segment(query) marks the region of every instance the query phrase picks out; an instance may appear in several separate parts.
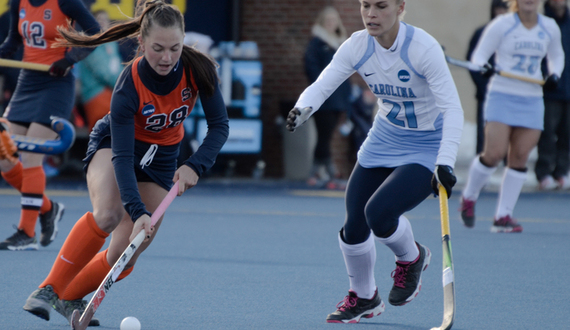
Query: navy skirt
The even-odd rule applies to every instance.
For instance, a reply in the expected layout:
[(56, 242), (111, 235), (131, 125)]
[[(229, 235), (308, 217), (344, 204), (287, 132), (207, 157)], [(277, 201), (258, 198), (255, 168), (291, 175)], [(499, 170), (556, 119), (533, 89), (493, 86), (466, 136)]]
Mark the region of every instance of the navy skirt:
[(50, 117), (53, 116), (69, 119), (75, 102), (75, 77), (71, 73), (64, 77), (52, 77), (48, 73), (29, 70), (21, 70), (16, 88), (4, 115), (10, 122), (30, 123), (34, 122), (50, 126), (51, 121)]

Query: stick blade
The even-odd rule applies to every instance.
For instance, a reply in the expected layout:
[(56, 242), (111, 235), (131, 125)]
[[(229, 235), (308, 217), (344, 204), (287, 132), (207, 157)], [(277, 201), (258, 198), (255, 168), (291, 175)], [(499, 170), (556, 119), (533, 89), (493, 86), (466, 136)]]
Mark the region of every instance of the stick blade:
[(79, 326), (80, 322), (79, 321), (81, 315), (79, 311), (80, 310), (74, 310), (71, 317), (71, 328), (72, 330), (76, 330), (80, 329)]
[(72, 314), (71, 321), (71, 329), (74, 330), (86, 330), (95, 312), (92, 306), (88, 306), (82, 316), (79, 310), (74, 310)]

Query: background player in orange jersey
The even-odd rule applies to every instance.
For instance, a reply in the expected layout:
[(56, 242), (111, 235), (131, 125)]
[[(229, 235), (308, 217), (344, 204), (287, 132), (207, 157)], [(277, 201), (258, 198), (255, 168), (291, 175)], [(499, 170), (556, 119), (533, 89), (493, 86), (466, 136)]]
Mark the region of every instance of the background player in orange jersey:
[[(162, 218), (153, 229), (150, 225), (150, 215), (163, 199), (174, 182), (179, 181), (179, 194), (196, 185), (200, 175), (212, 166), (229, 133), (227, 112), (219, 89), (215, 63), (211, 58), (184, 44), (184, 18), (178, 9), (160, 0), (149, 1), (141, 0), (137, 6), (137, 17), (115, 25), (100, 34), (91, 37), (72, 32), (61, 32), (67, 40), (62, 46), (95, 46), (137, 34), (143, 56), (138, 57), (124, 69), (117, 82), (113, 95), (110, 113), (98, 122), (91, 133), (86, 160), (87, 181), (93, 209), (79, 219), (71, 231), (58, 255), (49, 275), (27, 299), (24, 309), (48, 321), (52, 306), (69, 320), (74, 309), (84, 311), (87, 302), (82, 298), (97, 288), (130, 242), (141, 230), (145, 230), (147, 239), (135, 253), (117, 280), (123, 279), (130, 273), (139, 255), (150, 244), (160, 225)], [(208, 134), (197, 151), (180, 168), (176, 168), (180, 142), (183, 136), (183, 121), (193, 108), (199, 94), (208, 124)], [(110, 232), (114, 233), (108, 249), (99, 252)], [(98, 323), (95, 318), (91, 324)]]
[[(68, 73), (73, 64), (84, 58), (90, 53), (92, 49), (80, 48), (51, 48), (58, 34), (56, 27), (67, 25), (67, 20), (75, 20), (87, 34), (94, 34), (100, 30), (97, 22), (80, 0), (12, 0), (10, 6), (11, 25), (8, 37), (0, 48), (0, 58), (9, 58), (22, 44), (24, 48), (23, 61), (50, 65), (49, 72), (21, 70), (16, 89), (4, 115), (10, 123), (11, 133), (46, 139), (53, 139), (58, 135), (50, 128), (51, 116), (69, 118), (74, 104), (75, 77)], [(20, 161), (0, 159), (0, 170), (4, 179), (22, 194), (21, 204), (22, 210), (17, 232), (0, 243), (0, 250), (37, 250), (38, 246), (35, 234), (35, 227), (39, 214), (41, 227), (40, 245), (47, 246), (55, 239), (64, 208), (63, 204), (50, 201), (44, 193), (46, 183), (45, 174), (42, 166), (44, 154), (22, 152)]]

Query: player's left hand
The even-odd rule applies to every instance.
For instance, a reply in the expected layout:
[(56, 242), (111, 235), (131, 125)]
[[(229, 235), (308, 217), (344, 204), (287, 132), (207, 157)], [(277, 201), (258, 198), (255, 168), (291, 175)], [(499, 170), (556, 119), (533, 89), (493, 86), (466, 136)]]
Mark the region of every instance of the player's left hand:
[(18, 157), (17, 148), (12, 139), (10, 135), (9, 122), (4, 118), (0, 118), (0, 160), (8, 160), (10, 163), (15, 164), (18, 162)]
[(551, 74), (553, 75), (548, 76), (546, 80), (545, 81), (544, 86), (543, 86), (545, 90), (552, 91), (556, 90), (558, 86), (559, 80), (560, 78), (555, 74)]
[(432, 188), (436, 197), (439, 193), (438, 184), (441, 184), (446, 190), (449, 199), (452, 193), (452, 187), (456, 184), (457, 180), (452, 167), (445, 165), (436, 165), (436, 166), (431, 182)]
[(52, 64), (49, 69), (49, 74), (52, 76), (59, 77), (63, 77), (67, 75), (71, 68), (73, 64), (66, 59), (64, 58), (52, 63)]
[(195, 171), (190, 167), (186, 165), (181, 165), (177, 170), (173, 178), (173, 182), (179, 181), (179, 190), (177, 195), (180, 196), (185, 192), (185, 190), (189, 189), (193, 187), (198, 183), (199, 177)]
[(139, 232), (144, 229), (145, 233), (145, 237), (143, 241), (144, 242), (148, 241), (151, 237), (153, 230), (154, 232), (154, 227), (151, 227), (151, 217), (147, 214), (145, 213), (135, 221), (132, 232), (129, 238), (129, 241), (132, 242)]

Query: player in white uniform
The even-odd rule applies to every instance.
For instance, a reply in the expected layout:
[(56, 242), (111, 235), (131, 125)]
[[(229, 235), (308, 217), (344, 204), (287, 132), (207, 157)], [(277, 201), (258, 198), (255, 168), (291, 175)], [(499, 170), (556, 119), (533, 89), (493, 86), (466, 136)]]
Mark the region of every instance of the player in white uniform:
[(392, 274), (395, 281), (388, 299), (392, 305), (401, 306), (411, 301), (420, 291), (422, 273), (428, 266), (431, 256), (429, 249), (415, 241), (410, 223), (403, 213), (412, 209), (437, 190), (438, 183), (445, 187), (449, 195), (456, 180), (453, 170), (463, 125), (463, 114), (458, 95), (441, 47), (435, 39), (423, 30), (399, 21), (405, 6), (404, 0), (361, 0), (361, 13), (366, 30), (356, 32), (338, 49), (332, 61), (316, 81), (303, 92), (287, 118), (287, 128), (292, 131), (301, 125), (314, 113), (339, 85), (357, 71), (378, 98), (379, 110), (367, 138), (358, 152), (358, 161), (350, 177), (346, 192), (346, 220), (339, 234), (339, 244), (345, 260), (350, 282), (350, 292), (338, 306), (338, 310), (327, 316), (327, 322), (357, 323), (363, 317), (373, 317), (384, 311), (384, 304), (379, 296), (374, 277), (374, 266), (376, 257), (375, 240), (387, 246), (396, 254), (396, 268)]
[[(497, 167), (498, 163), (507, 156), (507, 167), (504, 174), (493, 224), (491, 228), (491, 232), (522, 232), (522, 227), (512, 218), (513, 210), (519, 196), (526, 177), (526, 162), (531, 151), (536, 146), (543, 128), (544, 113), (543, 90), (540, 85), (501, 76), (494, 76), (489, 83), (485, 107), (485, 143), (483, 152), (472, 161), (467, 183), (462, 194), (460, 212), (466, 227), (473, 227), (475, 221), (474, 206), (481, 190)], [(561, 32), (555, 21), (538, 13), (540, 0), (509, 0), (510, 13), (496, 17), (486, 28), (472, 56), (472, 62), (478, 65), (484, 65), (488, 73), (494, 72), (487, 61), (495, 52), (496, 65), (498, 69), (521, 76), (542, 80), (541, 61), (546, 57), (549, 74), (544, 88), (554, 88), (564, 68), (564, 54), (561, 42)]]

